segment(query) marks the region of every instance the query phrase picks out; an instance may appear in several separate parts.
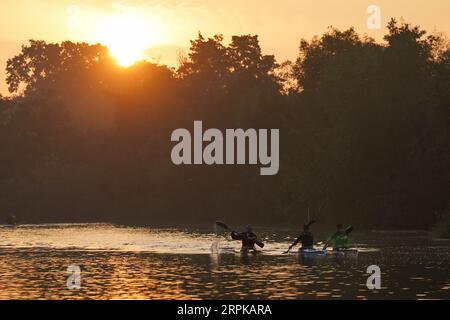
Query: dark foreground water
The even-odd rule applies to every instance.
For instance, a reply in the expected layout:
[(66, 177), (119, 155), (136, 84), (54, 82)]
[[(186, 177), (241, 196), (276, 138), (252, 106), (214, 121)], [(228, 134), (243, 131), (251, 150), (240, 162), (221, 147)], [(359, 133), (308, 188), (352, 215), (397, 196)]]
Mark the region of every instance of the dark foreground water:
[[(320, 259), (304, 260), (296, 254), (282, 255), (297, 232), (293, 230), (259, 230), (267, 244), (262, 254), (247, 256), (239, 255), (239, 243), (230, 241), (223, 234), (219, 235), (206, 231), (156, 229), (146, 228), (129, 228), (103, 224), (60, 224), (56, 225), (27, 225), (14, 228), (0, 227), (0, 299), (319, 299), (450, 299), (450, 241), (429, 238), (426, 233), (414, 232), (366, 232), (353, 234), (354, 244), (360, 251), (357, 259), (346, 259), (330, 256)], [(369, 265), (378, 265), (381, 269), (381, 290), (369, 290), (366, 285), (367, 275), (366, 270)], [(67, 283), (69, 266), (80, 266), (81, 289), (69, 289)], [(325, 234), (318, 233), (317, 238), (323, 241)]]

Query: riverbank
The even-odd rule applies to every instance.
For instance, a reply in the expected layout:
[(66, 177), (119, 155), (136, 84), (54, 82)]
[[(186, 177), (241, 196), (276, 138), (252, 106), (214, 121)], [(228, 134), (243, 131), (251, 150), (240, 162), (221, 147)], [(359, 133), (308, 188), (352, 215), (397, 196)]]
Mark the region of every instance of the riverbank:
[(450, 211), (446, 211), (444, 212), (439, 214), (436, 222), (432, 229), (432, 232), (435, 237), (441, 238), (450, 239)]

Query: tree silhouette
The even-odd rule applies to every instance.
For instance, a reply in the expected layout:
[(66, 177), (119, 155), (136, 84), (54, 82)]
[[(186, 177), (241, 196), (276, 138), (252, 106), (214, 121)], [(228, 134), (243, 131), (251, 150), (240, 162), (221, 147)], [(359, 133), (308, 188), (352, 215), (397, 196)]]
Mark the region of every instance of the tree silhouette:
[[(343, 31), (333, 28), (309, 41), (301, 39), (297, 61), (278, 64), (273, 55), (263, 55), (257, 35), (233, 36), (227, 45), (222, 35), (204, 37), (200, 32), (176, 70), (163, 65), (142, 61), (128, 68), (118, 67), (104, 46), (70, 42), (54, 43), (32, 40), (7, 62), (7, 81), (12, 98), (0, 97), (0, 148), (2, 155), (0, 166), (0, 196), (4, 209), (16, 213), (22, 221), (107, 221), (133, 223), (205, 222), (226, 215), (230, 221), (243, 222), (255, 219), (260, 223), (296, 223), (305, 219), (308, 211), (324, 224), (343, 220), (372, 227), (425, 228), (433, 224), (435, 212), (447, 209), (450, 184), (450, 48), (445, 37), (393, 19), (388, 24), (384, 44), (360, 35), (352, 28)], [(174, 166), (170, 161), (170, 133), (177, 128), (191, 128), (194, 120), (203, 120), (204, 126), (220, 128), (281, 128), (280, 171), (277, 176), (261, 178), (253, 166)]]

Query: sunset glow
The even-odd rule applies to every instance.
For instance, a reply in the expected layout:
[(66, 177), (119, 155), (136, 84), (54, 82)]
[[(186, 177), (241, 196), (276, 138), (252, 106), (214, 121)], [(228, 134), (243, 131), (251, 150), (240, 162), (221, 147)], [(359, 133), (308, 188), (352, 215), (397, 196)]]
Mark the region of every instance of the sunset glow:
[[(280, 0), (1, 0), (0, 33), (0, 301), (53, 301), (72, 301), (144, 301), (146, 315), (163, 314), (167, 319), (280, 318), (285, 313), (304, 314), (307, 301), (418, 300), (450, 300), (450, 19), (450, 0)], [(135, 308), (121, 308), (124, 318), (131, 318)]]
[(277, 3), (252, 0), (244, 1), (233, 0), (221, 1), (198, 0), (192, 1), (167, 1), (95, 0), (90, 1), (70, 0), (50, 1), (23, 0), (19, 1), (2, 1), (2, 10), (0, 10), (0, 25), (5, 31), (0, 36), (0, 94), (9, 95), (6, 82), (6, 61), (20, 52), (22, 45), (27, 43), (29, 39), (38, 39), (56, 43), (67, 40), (76, 42), (101, 43), (107, 46), (119, 65), (128, 66), (139, 60), (155, 60), (173, 67), (178, 67), (179, 53), (186, 52), (190, 45), (190, 40), (195, 39), (200, 30), (206, 37), (219, 33), (224, 35), (225, 43), (229, 41), (232, 35), (251, 34), (258, 34), (263, 50), (268, 53), (274, 54), (278, 62), (297, 59), (298, 45), (301, 38), (309, 39), (326, 31), (329, 25), (342, 29), (354, 26), (357, 31), (381, 41), (386, 30), (385, 25), (391, 17), (401, 17), (428, 30), (437, 30), (449, 34), (450, 24), (447, 13), (450, 7), (450, 1), (417, 1), (412, 6), (410, 0), (380, 0), (375, 3), (382, 8), (381, 17), (381, 29), (368, 29), (366, 24), (368, 16), (367, 9), (370, 3), (362, 0), (348, 0), (348, 6), (333, 0), (314, 2), (306, 0), (284, 0)]
[(116, 59), (118, 64), (124, 67), (128, 67), (136, 62), (144, 59), (143, 52), (146, 48), (150, 46), (155, 42), (154, 29), (150, 22), (145, 20), (134, 14), (126, 13), (128, 14), (119, 14), (106, 18), (100, 26), (99, 30), (98, 41), (108, 47), (112, 56)]

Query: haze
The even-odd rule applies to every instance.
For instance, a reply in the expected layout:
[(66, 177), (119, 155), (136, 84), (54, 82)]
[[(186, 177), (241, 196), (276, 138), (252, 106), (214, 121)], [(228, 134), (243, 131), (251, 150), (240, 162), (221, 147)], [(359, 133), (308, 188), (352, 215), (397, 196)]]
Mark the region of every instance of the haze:
[[(367, 7), (372, 4), (378, 5), (381, 9), (383, 27), (390, 17), (402, 18), (406, 21), (418, 24), (426, 30), (434, 30), (449, 33), (450, 23), (448, 16), (450, 9), (450, 2), (445, 0), (420, 1), (403, 0), (393, 1), (385, 0), (371, 1), (359, 0), (337, 1), (332, 0), (314, 1), (301, 0), (261, 1), (252, 0), (246, 1), (231, 0), (223, 1), (192, 0), (188, 1), (163, 0), (135, 1), (81, 0), (32, 0), (12, 1), (2, 1), (2, 9), (0, 13), (0, 28), (5, 31), (0, 34), (0, 93), (6, 96), (5, 72), (6, 60), (19, 52), (21, 45), (31, 39), (36, 39), (59, 42), (64, 40), (81, 41), (92, 43), (100, 42), (105, 44), (116, 53), (118, 63), (125, 66), (140, 58), (158, 61), (176, 67), (178, 55), (189, 48), (189, 40), (196, 38), (198, 30), (208, 36), (218, 33), (223, 33), (226, 39), (235, 34), (258, 34), (265, 53), (275, 54), (278, 61), (295, 58), (298, 53), (298, 43), (301, 38), (309, 39), (316, 34), (322, 34), (330, 24), (339, 28), (355, 27), (358, 32), (366, 33), (380, 41), (386, 30), (370, 30), (366, 28)], [(119, 22), (123, 14), (137, 18), (136, 25), (128, 30), (120, 26), (130, 24), (126, 21)]]

